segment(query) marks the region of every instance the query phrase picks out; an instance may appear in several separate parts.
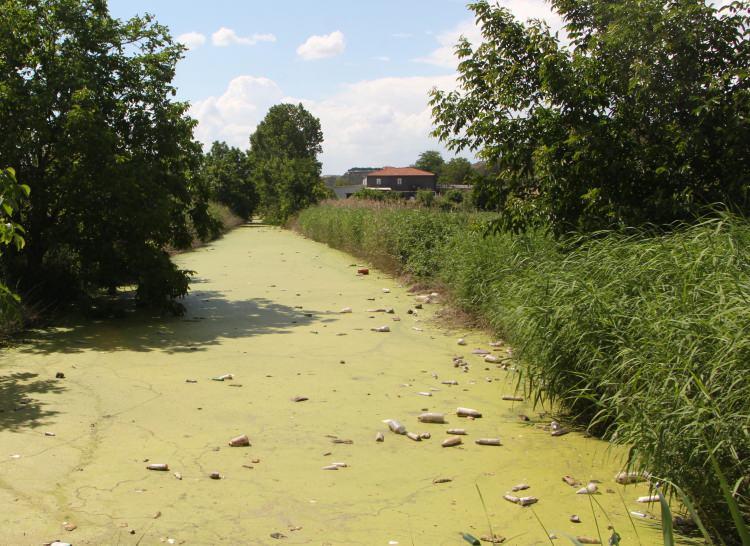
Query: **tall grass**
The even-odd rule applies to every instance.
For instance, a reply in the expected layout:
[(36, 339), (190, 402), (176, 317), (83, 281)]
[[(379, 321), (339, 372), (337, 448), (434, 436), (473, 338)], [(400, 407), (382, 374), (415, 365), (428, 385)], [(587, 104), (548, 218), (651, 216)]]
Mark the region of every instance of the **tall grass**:
[(735, 513), (722, 492), (722, 475), (746, 523), (750, 515), (750, 221), (728, 216), (654, 236), (643, 232), (605, 233), (561, 245), (542, 233), (485, 236), (486, 215), (442, 212), (380, 204), (326, 204), (302, 211), (295, 226), (307, 236), (371, 260), (376, 264), (446, 284), (461, 307), (479, 316), (513, 344), (523, 361), (526, 384), (542, 400), (558, 403), (603, 438), (631, 446), (630, 463), (680, 487), (691, 500), (708, 531), (728, 544), (741, 543)]

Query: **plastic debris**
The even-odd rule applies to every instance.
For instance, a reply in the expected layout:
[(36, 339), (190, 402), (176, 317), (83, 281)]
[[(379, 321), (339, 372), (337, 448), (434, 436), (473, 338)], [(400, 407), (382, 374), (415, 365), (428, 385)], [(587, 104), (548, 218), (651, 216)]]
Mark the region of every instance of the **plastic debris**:
[(238, 436), (231, 439), (228, 444), (232, 447), (246, 447), (251, 445), (248, 436), (243, 434), (243, 435)]
[(462, 444), (462, 439), (458, 436), (453, 436), (444, 440), (441, 444), (442, 447), (452, 447), (457, 446)]
[(420, 422), (425, 423), (445, 424), (445, 415), (441, 413), (428, 412), (420, 414), (417, 418)]
[(406, 434), (406, 427), (397, 421), (391, 419), (387, 419), (382, 422), (388, 425), (389, 429), (393, 432), (397, 434)]
[(468, 408), (460, 407), (455, 411), (459, 417), (465, 417), (482, 418), (482, 413), (474, 409)]

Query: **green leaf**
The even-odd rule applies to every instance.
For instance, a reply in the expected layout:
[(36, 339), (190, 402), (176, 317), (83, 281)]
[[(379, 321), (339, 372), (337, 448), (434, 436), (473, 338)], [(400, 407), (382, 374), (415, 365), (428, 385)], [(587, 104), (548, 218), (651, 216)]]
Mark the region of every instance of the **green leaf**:
[(659, 499), (661, 507), (662, 533), (665, 546), (674, 546), (674, 540), (672, 518), (671, 510), (669, 504), (658, 486), (655, 486)]
[(720, 466), (713, 453), (709, 451), (709, 458), (715, 474), (719, 481), (721, 489), (728, 507), (737, 533), (742, 542), (742, 546), (750, 546), (750, 531), (744, 521), (742, 514), (729, 486), (726, 477), (722, 471)]

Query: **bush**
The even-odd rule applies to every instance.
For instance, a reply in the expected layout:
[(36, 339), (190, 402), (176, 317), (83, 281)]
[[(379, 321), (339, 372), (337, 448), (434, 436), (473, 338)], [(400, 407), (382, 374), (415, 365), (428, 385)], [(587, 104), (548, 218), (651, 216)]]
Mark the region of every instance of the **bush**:
[(485, 319), (514, 346), (524, 363), (523, 374), (527, 386), (538, 392), (538, 400), (560, 405), (593, 432), (609, 440), (631, 446), (629, 465), (679, 485), (693, 500), (700, 515), (715, 536), (734, 545), (731, 520), (716, 474), (711, 471), (708, 454), (712, 452), (732, 485), (746, 520), (750, 514), (750, 434), (750, 291), (750, 222), (728, 215), (693, 226), (678, 227), (669, 235), (651, 235), (636, 230), (628, 234), (608, 232), (562, 245), (543, 232), (486, 235), (485, 225), (495, 216), (487, 213), (447, 213), (419, 208), (377, 206), (361, 204), (313, 207), (300, 213), (297, 226), (304, 234), (396, 270), (446, 283), (461, 307)]
[(417, 203), (422, 206), (427, 207), (431, 207), (435, 202), (435, 193), (430, 190), (417, 190), (415, 198)]

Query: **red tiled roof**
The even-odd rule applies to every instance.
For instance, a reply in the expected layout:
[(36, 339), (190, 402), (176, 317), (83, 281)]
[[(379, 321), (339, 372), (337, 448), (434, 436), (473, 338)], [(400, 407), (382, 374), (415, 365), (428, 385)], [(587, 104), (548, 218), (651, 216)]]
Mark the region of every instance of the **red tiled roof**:
[(434, 176), (434, 173), (410, 167), (403, 168), (385, 167), (383, 169), (368, 173), (368, 176), (397, 176), (401, 177), (414, 176)]

